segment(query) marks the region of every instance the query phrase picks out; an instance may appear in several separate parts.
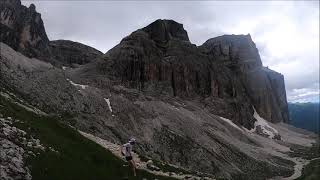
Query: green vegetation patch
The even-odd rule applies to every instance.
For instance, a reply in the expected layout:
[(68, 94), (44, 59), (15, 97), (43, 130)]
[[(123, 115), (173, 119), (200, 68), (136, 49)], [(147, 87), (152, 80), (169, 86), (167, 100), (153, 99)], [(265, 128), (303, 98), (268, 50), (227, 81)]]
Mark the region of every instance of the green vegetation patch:
[[(145, 171), (138, 170), (138, 176), (136, 178), (132, 177), (132, 173), (128, 166), (123, 166), (127, 164), (96, 143), (87, 139), (72, 128), (62, 123), (60, 118), (55, 117), (41, 116), (27, 110), (11, 102), (0, 95), (0, 112), (6, 117), (11, 117), (20, 121), (14, 123), (15, 126), (27, 132), (28, 135), (38, 139), (46, 147), (45, 151), (34, 150), (36, 156), (30, 156), (27, 160), (27, 164), (31, 166), (30, 168), (33, 180), (101, 180), (108, 180), (135, 179), (140, 180), (144, 178), (148, 179), (171, 180), (175, 178), (156, 176)], [(51, 147), (59, 152), (51, 151), (48, 147)]]
[(320, 159), (315, 159), (317, 160), (312, 160), (308, 165), (304, 167), (302, 173), (301, 177), (300, 177), (295, 180), (319, 180), (320, 178)]

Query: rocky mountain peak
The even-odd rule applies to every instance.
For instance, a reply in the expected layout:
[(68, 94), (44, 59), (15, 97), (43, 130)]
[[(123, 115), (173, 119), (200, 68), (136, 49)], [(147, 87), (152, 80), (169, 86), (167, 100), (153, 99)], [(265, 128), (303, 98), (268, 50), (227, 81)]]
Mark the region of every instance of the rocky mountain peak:
[[(249, 129), (253, 127), (254, 121), (252, 118), (252, 106), (265, 119), (272, 122), (287, 122), (288, 117), (286, 96), (283, 76), (264, 70), (258, 50), (250, 35), (225, 35), (209, 39), (203, 45), (199, 47), (192, 45), (188, 38), (187, 34), (182, 25), (172, 20), (157, 20), (144, 28), (140, 29), (128, 36), (118, 45), (107, 53), (106, 60), (104, 64), (100, 66), (103, 73), (111, 72), (115, 79), (119, 78), (122, 82), (126, 82), (130, 88), (137, 88), (151, 93), (166, 94), (183, 98), (207, 98), (205, 103), (214, 109), (214, 114), (231, 119), (237, 124), (240, 124)], [(236, 105), (238, 112), (230, 113)], [(224, 102), (218, 103), (222, 98)], [(154, 84), (157, 84), (157, 88), (154, 88)]]
[(35, 12), (36, 10), (36, 6), (34, 4), (30, 4), (29, 8), (30, 10)]
[(50, 41), (49, 45), (53, 55), (54, 59), (58, 61), (61, 65), (66, 66), (70, 66), (81, 65), (86, 64), (93, 61), (98, 57), (103, 55), (103, 53), (93, 48), (83, 44), (76, 42), (65, 40), (56, 40), (54, 41)]
[(20, 52), (29, 57), (35, 57), (49, 62), (50, 57), (49, 42), (41, 16), (37, 11), (36, 13), (36, 8), (34, 4), (31, 4), (28, 8), (22, 5), (20, 0), (6, 0), (1, 2), (0, 11), (1, 9), (0, 23), (1, 31), (0, 40), (10, 46), (14, 49)]
[(241, 66), (241, 70), (245, 70), (250, 69), (257, 67), (261, 67), (262, 65), (261, 59), (257, 48), (255, 44), (251, 38), (250, 34), (246, 35), (225, 35), (209, 39), (204, 43), (201, 47), (205, 49), (206, 53), (214, 58), (215, 60), (223, 62), (227, 64), (231, 64), (232, 65), (236, 64)]
[(187, 32), (183, 27), (183, 25), (173, 20), (164, 20), (158, 19), (149, 25), (142, 29), (142, 30), (146, 32), (150, 35), (151, 39), (155, 40), (157, 42), (166, 42), (172, 39), (176, 39), (184, 41), (189, 41), (189, 38)]

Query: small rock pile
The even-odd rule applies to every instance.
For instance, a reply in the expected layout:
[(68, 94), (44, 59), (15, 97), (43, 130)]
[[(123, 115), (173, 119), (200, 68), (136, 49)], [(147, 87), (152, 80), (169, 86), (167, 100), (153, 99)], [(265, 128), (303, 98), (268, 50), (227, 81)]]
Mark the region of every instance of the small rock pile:
[(13, 126), (12, 125), (13, 121), (11, 117), (5, 118), (1, 118), (2, 116), (0, 113), (0, 140), (1, 144), (0, 149), (0, 179), (6, 180), (23, 179), (28, 180), (32, 178), (29, 169), (25, 165), (24, 161), (25, 155), (25, 150), (21, 147), (20, 147), (16, 141), (23, 138), (27, 133)]
[(0, 174), (0, 179), (3, 180), (17, 180), (15, 179), (31, 180), (32, 178), (31, 174), (29, 169), (25, 163), (25, 159), (30, 155), (36, 156), (30, 149), (34, 149), (36, 148), (44, 151), (45, 147), (41, 144), (39, 139), (27, 138), (27, 133), (24, 131), (14, 126), (13, 123), (18, 121), (10, 117), (4, 118), (2, 114), (0, 114)]

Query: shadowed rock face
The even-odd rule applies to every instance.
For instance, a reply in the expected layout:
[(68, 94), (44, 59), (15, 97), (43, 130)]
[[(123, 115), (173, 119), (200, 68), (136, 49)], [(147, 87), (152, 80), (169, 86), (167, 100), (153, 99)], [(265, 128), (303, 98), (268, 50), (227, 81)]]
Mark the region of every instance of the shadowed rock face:
[(157, 20), (141, 30), (145, 31), (149, 34), (151, 39), (155, 41), (157, 43), (165, 43), (169, 41), (170, 40), (175, 39), (183, 41), (189, 41), (187, 31), (184, 30), (183, 25), (176, 22), (172, 20), (159, 20), (161, 19)]
[(31, 4), (29, 8), (22, 6), (20, 0), (6, 0), (0, 2), (0, 23), (1, 28), (0, 41), (5, 43), (9, 45), (16, 50), (21, 52), (29, 57), (36, 57), (44, 60), (49, 61), (50, 51), (48, 44), (49, 44), (49, 40), (46, 34), (43, 22), (40, 14), (36, 12), (35, 5)]
[(257, 49), (254, 42), (252, 40), (250, 34), (246, 35), (225, 35), (210, 39), (205, 42), (201, 47), (206, 55), (207, 54), (211, 59), (211, 60), (219, 62), (231, 68), (238, 69), (244, 71), (250, 68), (262, 66), (262, 63)]
[(215, 38), (213, 38), (205, 42), (201, 47), (205, 53), (209, 56), (212, 61), (225, 65), (234, 72), (236, 72), (239, 76), (238, 78), (242, 83), (253, 105), (262, 117), (272, 122), (288, 122), (288, 113), (286, 95), (283, 75), (262, 66), (262, 63), (257, 49), (250, 35), (241, 35), (237, 36), (233, 35), (225, 35)]
[(50, 41), (50, 47), (54, 58), (58, 61), (63, 65), (68, 66), (72, 66), (73, 64), (77, 64), (81, 65), (86, 64), (93, 61), (97, 58), (103, 55), (102, 52), (99, 51), (93, 48), (80, 43), (66, 40), (58, 40), (54, 41)]
[(272, 122), (287, 122), (286, 97), (283, 78), (282, 75), (271, 70), (267, 71), (263, 67), (257, 48), (249, 35), (226, 35), (208, 40), (202, 46), (198, 47), (190, 43), (188, 36), (182, 25), (171, 20), (158, 20), (145, 27), (134, 32), (122, 40), (122, 42), (105, 54), (104, 61), (98, 65), (100, 71), (113, 77), (118, 83), (153, 94), (164, 94), (188, 98), (198, 98), (202, 99), (205, 105), (212, 107), (213, 113), (232, 119), (236, 123), (249, 128), (253, 127), (252, 108), (254, 106), (262, 117)]

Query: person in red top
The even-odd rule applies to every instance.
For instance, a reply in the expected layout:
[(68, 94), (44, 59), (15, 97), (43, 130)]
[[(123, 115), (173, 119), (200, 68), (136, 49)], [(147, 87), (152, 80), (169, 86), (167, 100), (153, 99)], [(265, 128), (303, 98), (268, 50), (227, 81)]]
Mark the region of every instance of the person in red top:
[(131, 138), (128, 143), (122, 145), (121, 148), (121, 154), (126, 157), (125, 158), (128, 162), (133, 171), (134, 176), (136, 176), (136, 167), (135, 163), (133, 159), (132, 153), (133, 145), (135, 144), (136, 140), (133, 138)]

